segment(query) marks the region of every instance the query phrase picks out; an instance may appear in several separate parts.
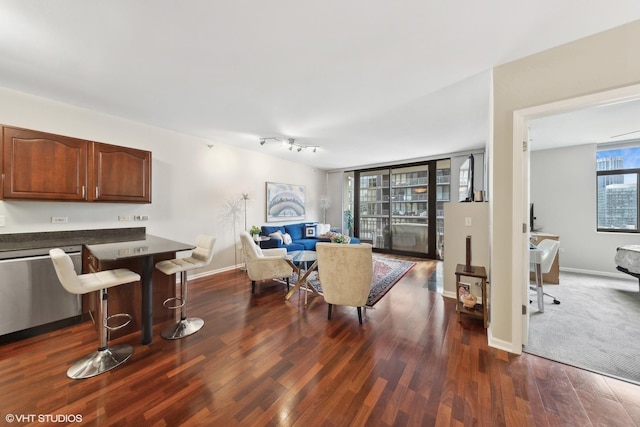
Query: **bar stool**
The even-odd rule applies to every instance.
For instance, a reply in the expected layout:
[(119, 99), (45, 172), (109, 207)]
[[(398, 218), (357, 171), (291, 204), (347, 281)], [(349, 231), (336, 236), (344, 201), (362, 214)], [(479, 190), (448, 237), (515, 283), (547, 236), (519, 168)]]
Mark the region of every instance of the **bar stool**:
[[(118, 269), (78, 275), (75, 271), (72, 260), (69, 255), (59, 248), (54, 248), (49, 252), (59, 280), (64, 288), (72, 294), (86, 294), (92, 292), (98, 292), (99, 302), (97, 309), (97, 323), (99, 338), (99, 345), (97, 350), (74, 363), (67, 371), (67, 377), (74, 379), (83, 379), (92, 377), (113, 369), (128, 360), (133, 352), (133, 347), (126, 344), (120, 344), (110, 347), (108, 345), (108, 334), (110, 330), (116, 330), (128, 325), (132, 317), (128, 314), (116, 314), (108, 316), (107, 289), (114, 286), (139, 281), (141, 276), (127, 269)], [(113, 318), (126, 318), (125, 322), (116, 326), (109, 326), (108, 321)]]
[(213, 248), (216, 238), (205, 235), (198, 235), (196, 239), (195, 248), (190, 256), (185, 258), (180, 258), (162, 261), (157, 263), (155, 267), (166, 275), (172, 275), (180, 272), (180, 296), (169, 298), (163, 302), (164, 306), (170, 309), (181, 309), (181, 320), (173, 323), (161, 331), (161, 336), (166, 339), (179, 339), (190, 335), (196, 332), (202, 328), (204, 324), (204, 320), (200, 318), (187, 318), (186, 310), (187, 296), (187, 271), (203, 267), (207, 265), (211, 262), (213, 255)]

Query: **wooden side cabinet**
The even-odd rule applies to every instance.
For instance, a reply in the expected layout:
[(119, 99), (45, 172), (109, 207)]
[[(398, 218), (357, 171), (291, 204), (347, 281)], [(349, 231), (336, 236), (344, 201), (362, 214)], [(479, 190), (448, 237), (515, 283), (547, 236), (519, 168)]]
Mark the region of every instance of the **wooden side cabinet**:
[[(455, 273), (456, 277), (456, 299), (457, 301), (456, 310), (458, 314), (458, 321), (461, 322), (461, 315), (465, 315), (481, 319), (486, 329), (488, 326), (488, 307), (487, 284), (487, 274), (484, 267), (475, 266), (471, 266), (471, 271), (465, 271), (465, 264), (457, 264)], [(461, 301), (461, 277), (469, 277), (479, 279), (481, 279), (481, 291), (482, 295), (479, 300), (481, 302), (473, 308), (464, 307)]]
[(4, 199), (26, 199), (80, 201), (86, 200), (88, 141), (19, 128), (3, 127), (3, 172), (4, 180), (2, 188)]
[(92, 155), (91, 174), (93, 181), (91, 198), (96, 201), (105, 201), (151, 203), (151, 153), (147, 151), (96, 142), (92, 145)]
[(125, 147), (73, 138), (31, 130), (2, 126), (1, 168), (3, 180), (1, 188), (3, 199), (110, 202), (151, 203), (151, 152)]

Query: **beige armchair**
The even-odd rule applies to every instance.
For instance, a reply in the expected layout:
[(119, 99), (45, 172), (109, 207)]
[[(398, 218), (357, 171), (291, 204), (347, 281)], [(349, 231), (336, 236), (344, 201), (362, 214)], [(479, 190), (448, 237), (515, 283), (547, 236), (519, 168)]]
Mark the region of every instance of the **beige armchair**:
[(357, 307), (359, 323), (362, 324), (362, 315), (361, 308), (366, 304), (370, 290), (373, 276), (372, 246), (368, 244), (344, 244), (319, 242), (316, 246), (319, 279), (323, 292), (325, 301), (329, 304), (328, 309), (328, 319), (331, 319), (332, 305), (344, 305)]
[(255, 242), (247, 231), (242, 231), (240, 235), (245, 264), (248, 275), (252, 282), (252, 293), (255, 293), (255, 289), (256, 281), (281, 278), (285, 278), (287, 283), (287, 290), (289, 287), (289, 280), (292, 275), (293, 269), (291, 265), (285, 258), (287, 252), (285, 248), (261, 249)]

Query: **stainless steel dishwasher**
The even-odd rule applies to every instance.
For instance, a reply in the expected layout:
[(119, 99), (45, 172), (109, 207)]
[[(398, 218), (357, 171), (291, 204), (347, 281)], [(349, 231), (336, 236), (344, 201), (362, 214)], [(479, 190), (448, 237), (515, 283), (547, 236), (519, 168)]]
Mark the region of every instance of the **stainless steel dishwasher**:
[[(18, 332), (32, 329), (81, 315), (81, 296), (68, 293), (59, 282), (52, 262), (48, 253), (50, 248), (43, 248), (0, 252), (0, 337)], [(81, 246), (62, 247), (72, 258), (76, 272), (81, 273)]]

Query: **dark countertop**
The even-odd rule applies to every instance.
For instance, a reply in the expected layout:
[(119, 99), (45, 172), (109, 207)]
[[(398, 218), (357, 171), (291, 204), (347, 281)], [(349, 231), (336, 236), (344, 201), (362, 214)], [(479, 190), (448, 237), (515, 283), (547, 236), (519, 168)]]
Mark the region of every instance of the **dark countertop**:
[(125, 228), (63, 231), (26, 233), (0, 234), (0, 252), (71, 246), (95, 244), (110, 243), (144, 239), (146, 234), (146, 227), (137, 227), (133, 228)]
[(87, 248), (93, 256), (102, 261), (110, 261), (131, 258), (138, 258), (142, 256), (167, 253), (172, 253), (194, 249), (194, 245), (179, 242), (147, 234), (141, 239), (132, 240), (121, 242), (115, 242), (87, 245)]

